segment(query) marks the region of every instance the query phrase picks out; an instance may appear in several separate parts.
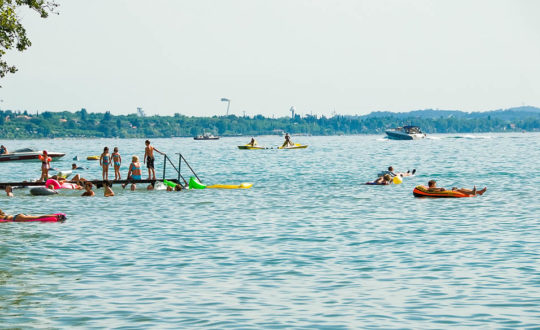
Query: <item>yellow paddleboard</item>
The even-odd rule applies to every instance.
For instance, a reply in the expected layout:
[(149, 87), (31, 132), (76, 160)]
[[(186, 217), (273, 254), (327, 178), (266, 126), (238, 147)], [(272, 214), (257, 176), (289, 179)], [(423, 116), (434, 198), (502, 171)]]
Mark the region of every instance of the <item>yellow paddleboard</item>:
[(245, 145), (241, 145), (243, 146), (238, 146), (239, 149), (246, 150), (251, 150), (266, 149), (265, 147), (257, 146)]
[(215, 189), (248, 189), (252, 187), (253, 185), (253, 183), (242, 183), (238, 185), (228, 185), (218, 184), (214, 185), (206, 186), (206, 188)]
[(283, 146), (278, 147), (278, 149), (303, 149), (308, 147), (308, 145), (295, 144), (294, 146), (283, 147)]
[(88, 155), (87, 160), (99, 160), (100, 158), (100, 156), (89, 156)]

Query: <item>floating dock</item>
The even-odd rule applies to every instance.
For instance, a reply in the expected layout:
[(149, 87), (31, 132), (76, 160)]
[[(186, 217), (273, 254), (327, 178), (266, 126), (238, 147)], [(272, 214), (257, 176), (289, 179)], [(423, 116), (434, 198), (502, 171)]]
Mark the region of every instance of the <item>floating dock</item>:
[[(126, 180), (86, 180), (83, 182), (91, 182), (98, 188), (103, 187), (105, 183), (108, 183), (111, 187), (115, 184), (132, 184), (132, 183), (136, 184), (140, 183), (141, 184), (146, 183), (150, 184), (151, 183), (155, 184), (157, 182), (161, 182), (164, 180), (160, 179), (152, 180), (148, 179), (138, 180), (124, 179)], [(28, 187), (45, 186), (45, 182), (41, 181), (42, 182), (21, 181), (23, 182), (0, 182), (0, 189), (5, 189), (7, 185), (14, 188), (19, 187)], [(173, 182), (177, 184), (181, 184), (183, 188), (184, 187), (177, 178), (172, 179), (165, 179), (168, 181)], [(67, 180), (66, 182), (72, 182)]]
[[(166, 154), (164, 155), (163, 168), (163, 174), (161, 179), (149, 180), (151, 179), (135, 180), (131, 179), (117, 180), (94, 180), (84, 179), (83, 182), (91, 182), (98, 188), (103, 187), (105, 183), (109, 184), (111, 187), (115, 184), (146, 184), (154, 184), (157, 182), (162, 182), (165, 180), (179, 184), (184, 188), (188, 186), (188, 182), (181, 173), (182, 163), (190, 170), (191, 174), (201, 182), (200, 178), (199, 178), (185, 158), (180, 153), (176, 153), (178, 157), (177, 167)], [(7, 185), (14, 188), (19, 187), (34, 187), (45, 186), (45, 182), (27, 181), (23, 181), (21, 182), (0, 182), (0, 189), (5, 189)], [(167, 163), (169, 163), (175, 171), (177, 175), (177, 178), (165, 179)], [(67, 179), (66, 182), (77, 183)]]

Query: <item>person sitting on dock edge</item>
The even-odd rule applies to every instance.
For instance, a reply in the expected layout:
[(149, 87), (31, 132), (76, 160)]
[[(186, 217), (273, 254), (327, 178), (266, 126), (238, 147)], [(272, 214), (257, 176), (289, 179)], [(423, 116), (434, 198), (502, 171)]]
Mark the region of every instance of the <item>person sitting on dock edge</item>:
[[(134, 156), (133, 155), (131, 164), (129, 166), (127, 177), (128, 180), (141, 180), (142, 178), (142, 172), (141, 167), (138, 156)], [(131, 190), (135, 190), (135, 183), (132, 183)], [(126, 187), (127, 183), (122, 184), (123, 189), (124, 188)]]

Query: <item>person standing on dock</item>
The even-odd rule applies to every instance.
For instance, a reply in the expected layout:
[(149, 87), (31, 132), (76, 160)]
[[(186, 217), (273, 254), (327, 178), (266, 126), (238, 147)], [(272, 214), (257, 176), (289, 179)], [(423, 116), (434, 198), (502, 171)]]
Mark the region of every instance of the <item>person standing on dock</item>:
[(48, 179), (48, 171), (50, 168), (50, 161), (52, 161), (52, 158), (48, 156), (48, 154), (46, 150), (43, 150), (43, 154), (38, 156), (38, 157), (41, 161), (42, 165), (41, 166), (41, 176), (39, 181), (44, 181)]
[(155, 160), (153, 151), (154, 152), (155, 151), (163, 155), (165, 154), (161, 152), (154, 147), (150, 145), (150, 141), (146, 139), (145, 143), (146, 147), (145, 148), (145, 153), (143, 162), (145, 162), (147, 166), (148, 170), (148, 179), (155, 180), (156, 180), (154, 164), (154, 160)]
[(122, 159), (121, 158), (118, 147), (115, 147), (112, 155), (112, 159), (114, 167), (115, 176), (115, 180), (121, 180), (120, 168)]
[(100, 164), (102, 167), (102, 177), (104, 181), (107, 181), (108, 179), (108, 171), (111, 161), (111, 156), (110, 156), (108, 147), (105, 147), (103, 152), (100, 157)]

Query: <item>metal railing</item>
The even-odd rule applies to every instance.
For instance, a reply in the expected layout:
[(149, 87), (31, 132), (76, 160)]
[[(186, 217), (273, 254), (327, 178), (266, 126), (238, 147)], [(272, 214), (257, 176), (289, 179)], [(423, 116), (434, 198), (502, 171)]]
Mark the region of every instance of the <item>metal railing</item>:
[(188, 167), (191, 172), (199, 181), (200, 182), (202, 182), (196, 173), (181, 153), (176, 153), (178, 156), (178, 167), (175, 166), (175, 165), (168, 156), (169, 155), (164, 154), (163, 175), (162, 177), (164, 181), (166, 178), (166, 174), (167, 162), (171, 165), (176, 172), (177, 174), (177, 180), (179, 184), (181, 179), (187, 187), (188, 183), (188, 182), (184, 177), (181, 172), (182, 166), (182, 162)]

